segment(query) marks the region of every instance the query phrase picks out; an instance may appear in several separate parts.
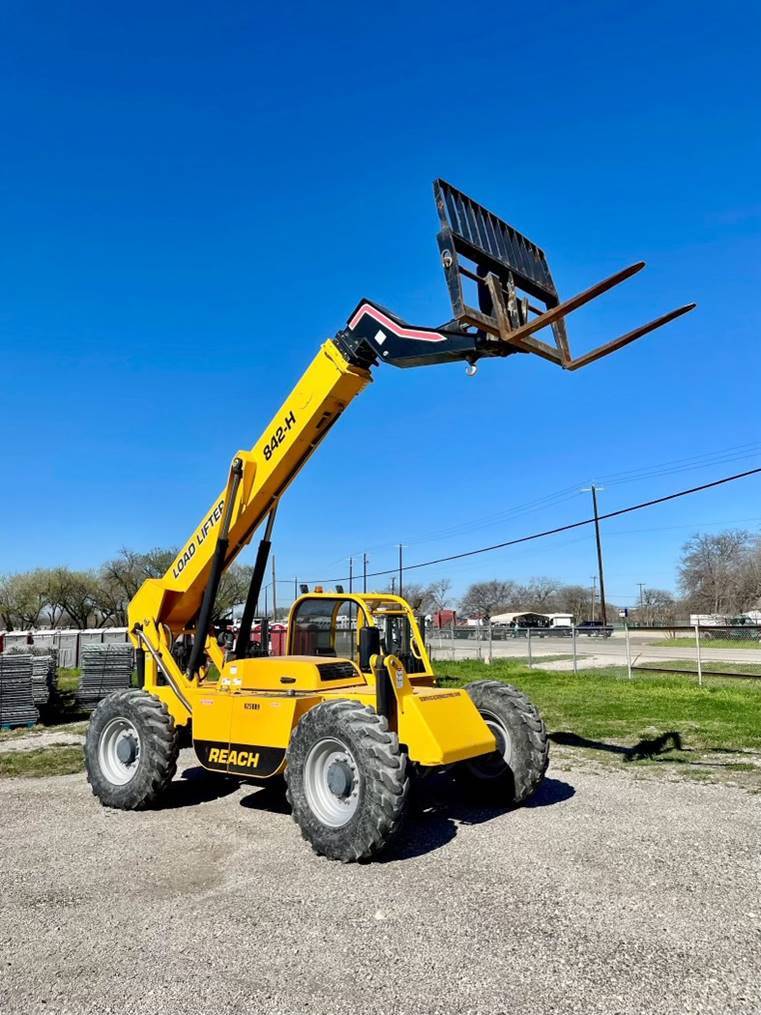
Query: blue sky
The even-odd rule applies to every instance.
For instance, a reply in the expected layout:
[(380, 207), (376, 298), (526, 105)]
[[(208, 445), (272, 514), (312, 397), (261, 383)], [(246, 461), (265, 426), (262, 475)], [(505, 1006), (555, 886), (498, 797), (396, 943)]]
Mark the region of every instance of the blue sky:
[[(400, 540), (409, 561), (425, 560), (584, 517), (589, 497), (573, 491), (593, 480), (605, 484), (604, 511), (759, 464), (759, 166), (759, 6), (730, 3), (545, 3), (533, 14), (522, 5), (496, 5), (482, 18), (463, 4), (299, 5), (136, 3), (120, 10), (93, 3), (5, 3), (0, 17), (3, 57), (0, 67), (0, 342), (2, 346), (0, 572), (57, 564), (91, 567), (120, 549), (182, 543), (222, 483), (232, 453), (254, 442), (324, 338), (341, 327), (360, 296), (375, 298), (415, 324), (447, 320), (449, 307), (436, 250), (431, 180), (442, 175), (524, 231), (547, 251), (561, 295), (569, 295), (640, 257), (650, 262), (646, 273), (568, 321), (572, 343), (579, 352), (679, 303), (697, 300), (695, 313), (603, 362), (573, 375), (528, 357), (486, 362), (471, 380), (460, 365), (408, 371), (381, 369), (292, 487), (281, 509), (274, 541), (280, 575), (330, 578), (345, 573), (347, 556), (369, 550), (373, 568), (392, 567)], [(696, 530), (761, 526), (760, 479), (752, 479), (605, 525), (608, 591), (617, 603), (635, 600), (638, 582), (672, 588), (680, 545)], [(586, 583), (596, 567), (590, 530), (416, 573), (419, 580), (450, 576), (458, 593), (473, 579), (551, 575)], [(699, 458), (703, 465), (675, 473), (658, 465)]]

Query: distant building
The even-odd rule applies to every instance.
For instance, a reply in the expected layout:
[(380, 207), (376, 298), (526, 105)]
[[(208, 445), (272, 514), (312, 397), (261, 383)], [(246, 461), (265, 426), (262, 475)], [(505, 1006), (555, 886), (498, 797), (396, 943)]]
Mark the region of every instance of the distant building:
[(445, 627), (450, 627), (457, 624), (457, 614), (455, 610), (443, 609), (433, 613), (432, 620), (433, 627), (439, 629)]
[(495, 615), (491, 619), (493, 624), (517, 627), (562, 628), (573, 627), (574, 617), (572, 613), (540, 613), (532, 611), (514, 611)]

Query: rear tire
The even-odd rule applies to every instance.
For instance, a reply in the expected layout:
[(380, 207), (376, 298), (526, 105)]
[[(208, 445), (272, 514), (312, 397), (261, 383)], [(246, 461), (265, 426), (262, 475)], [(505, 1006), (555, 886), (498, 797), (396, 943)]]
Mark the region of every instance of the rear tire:
[(466, 690), (497, 740), (498, 751), (460, 764), (458, 774), (472, 790), (494, 802), (521, 804), (532, 796), (543, 780), (549, 762), (549, 743), (545, 726), (540, 714), (529, 698), (514, 686), (494, 681), (478, 681), (467, 686)]
[(113, 692), (99, 703), (90, 720), (84, 746), (87, 777), (94, 794), (107, 807), (130, 810), (144, 809), (153, 806), (169, 785), (176, 771), (178, 752), (178, 739), (173, 719), (164, 703), (144, 690), (131, 690)]
[(293, 734), (287, 753), (287, 797), (302, 835), (316, 853), (345, 862), (366, 860), (376, 855), (388, 845), (398, 832), (405, 812), (409, 787), (406, 755), (400, 750), (397, 735), (389, 731), (387, 721), (370, 708), (349, 699), (320, 703), (303, 716)]

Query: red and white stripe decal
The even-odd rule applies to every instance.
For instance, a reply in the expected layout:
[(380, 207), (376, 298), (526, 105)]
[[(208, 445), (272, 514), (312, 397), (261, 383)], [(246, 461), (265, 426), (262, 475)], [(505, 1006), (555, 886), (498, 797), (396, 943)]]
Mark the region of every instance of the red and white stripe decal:
[(398, 337), (417, 341), (438, 342), (445, 340), (445, 336), (435, 332), (425, 331), (404, 327), (391, 319), (376, 308), (367, 303), (360, 306), (349, 323), (349, 328), (354, 329), (364, 315), (366, 314)]

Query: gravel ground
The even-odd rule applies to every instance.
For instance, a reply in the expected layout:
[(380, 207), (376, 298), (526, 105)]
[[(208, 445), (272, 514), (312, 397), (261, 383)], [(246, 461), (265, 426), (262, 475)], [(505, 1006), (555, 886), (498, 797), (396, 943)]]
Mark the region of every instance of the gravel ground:
[(434, 783), (398, 847), (382, 864), (344, 866), (315, 857), (304, 845), (278, 793), (207, 778), (192, 767), (175, 784), (165, 810), (138, 814), (104, 810), (91, 796), (82, 775), (0, 782), (1, 841), (0, 1006), (7, 1013), (183, 1013), (341, 1013), (529, 1015), (583, 1013), (761, 1013), (761, 810), (758, 797), (731, 787), (641, 780), (632, 775), (553, 770), (533, 806), (507, 813), (476, 810)]

